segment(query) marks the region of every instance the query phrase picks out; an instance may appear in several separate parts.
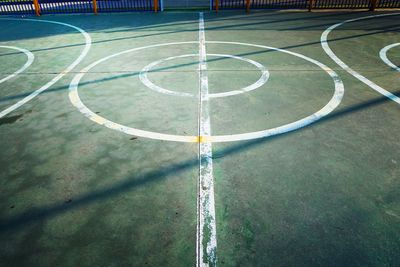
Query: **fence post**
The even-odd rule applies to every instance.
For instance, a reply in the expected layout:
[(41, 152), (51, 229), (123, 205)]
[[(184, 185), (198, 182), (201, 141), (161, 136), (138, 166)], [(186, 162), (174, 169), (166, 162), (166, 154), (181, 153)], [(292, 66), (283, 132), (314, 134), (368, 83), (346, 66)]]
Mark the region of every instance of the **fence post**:
[(376, 7), (377, 3), (377, 0), (371, 0), (371, 3), (369, 11), (370, 9), (370, 11), (374, 11)]
[(158, 0), (154, 0), (154, 12), (158, 12)]
[(250, 0), (246, 0), (246, 12), (249, 13), (250, 11)]
[(219, 0), (215, 0), (215, 8), (217, 14), (219, 10)]
[(33, 0), (33, 2), (35, 10), (36, 16), (40, 16), (40, 6), (38, 0)]
[(308, 11), (311, 12), (311, 11), (314, 6), (314, 0), (309, 0), (308, 3)]
[(96, 16), (98, 14), (97, 5), (97, 0), (93, 0), (93, 11)]

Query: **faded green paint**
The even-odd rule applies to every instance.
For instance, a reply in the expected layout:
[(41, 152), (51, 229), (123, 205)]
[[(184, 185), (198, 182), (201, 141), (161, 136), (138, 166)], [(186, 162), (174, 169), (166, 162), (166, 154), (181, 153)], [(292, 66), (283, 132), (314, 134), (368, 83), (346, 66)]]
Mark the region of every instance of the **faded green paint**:
[[(240, 12), (221, 12), (217, 15), (205, 13), (206, 40), (246, 42), (288, 49), (318, 60), (337, 71), (345, 83), (345, 96), (335, 115), (299, 131), (278, 137), (247, 142), (213, 144), (218, 255), (218, 266), (396, 266), (400, 261), (400, 209), (399, 106), (389, 102), (342, 70), (324, 53), (319, 44), (320, 35), (326, 27), (339, 21), (365, 15), (361, 13), (253, 12), (250, 16)], [(196, 257), (196, 204), (198, 173), (198, 145), (163, 142), (127, 136), (92, 123), (74, 109), (67, 98), (67, 88), (74, 74), (70, 74), (32, 101), (0, 121), (0, 266), (194, 266)], [(266, 85), (250, 93), (210, 101), (211, 125), (214, 134), (240, 133), (275, 127), (310, 114), (323, 106), (332, 95), (333, 83), (326, 74), (309, 63), (287, 55), (252, 48), (207, 44), (207, 52), (242, 56), (264, 64), (272, 74)], [(143, 87), (136, 77), (142, 67), (156, 60), (169, 56), (197, 53), (197, 45), (182, 45), (177, 47), (149, 50), (120, 57), (103, 64), (84, 77), (80, 91), (82, 99), (93, 111), (117, 122), (148, 130), (191, 135), (197, 134), (197, 100), (161, 95)], [(198, 13), (151, 13), (73, 16), (62, 15), (45, 18), (74, 24), (88, 31), (93, 39), (93, 47), (87, 57), (74, 71), (112, 53), (157, 43), (198, 40)], [(36, 55), (35, 63), (19, 77), (0, 84), (0, 110), (5, 108), (52, 79), (78, 56), (83, 44), (82, 36), (60, 26), (0, 20), (0, 43), (29, 49)], [(331, 33), (331, 47), (339, 57), (363, 75), (394, 93), (399, 93), (398, 73), (389, 70), (377, 54), (386, 45), (399, 41), (398, 21), (386, 18), (373, 23), (350, 24)], [(210, 93), (236, 89), (255, 81), (260, 73), (253, 67), (234, 60), (209, 57), (208, 70)], [(165, 87), (196, 94), (198, 88), (197, 59), (187, 58), (165, 63), (161, 72), (150, 72), (149, 79)], [(0, 77), (15, 70), (26, 61), (22, 55), (1, 49), (0, 60)], [(394, 63), (398, 62), (397, 47), (387, 53)], [(205, 226), (204, 244), (209, 241), (210, 230)]]

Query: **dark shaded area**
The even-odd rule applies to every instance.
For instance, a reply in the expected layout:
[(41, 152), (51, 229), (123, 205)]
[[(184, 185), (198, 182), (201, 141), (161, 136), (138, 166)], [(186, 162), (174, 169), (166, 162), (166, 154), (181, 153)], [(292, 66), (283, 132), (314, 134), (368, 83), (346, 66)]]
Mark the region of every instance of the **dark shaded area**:
[(13, 116), (0, 118), (0, 125), (7, 124), (11, 124), (15, 122), (23, 116), (23, 114), (19, 115), (15, 115)]
[[(25, 213), (16, 216), (12, 218), (4, 219), (0, 220), (0, 232), (14, 231), (30, 224), (50, 218), (76, 208), (107, 199), (132, 190), (150, 183), (153, 183), (198, 165), (198, 158), (193, 158), (173, 165), (149, 172), (139, 177), (133, 176), (115, 184), (114, 186), (76, 197), (72, 200), (65, 201), (68, 205), (64, 203), (55, 203), (54, 205), (45, 207), (35, 207)], [(240, 153), (251, 148), (267, 142), (272, 142), (287, 135), (293, 135), (302, 130), (313, 126), (313, 124), (304, 128), (283, 134), (249, 141), (240, 142), (229, 147), (214, 154), (212, 158), (220, 158), (228, 156), (234, 153)], [(379, 105), (392, 102), (391, 100), (383, 96), (349, 107), (334, 112), (314, 123), (319, 124), (332, 120)], [(400, 94), (398, 90), (395, 94)]]
[(0, 126), (3, 125), (8, 124), (12, 124), (16, 122), (24, 116), (24, 115), (32, 112), (32, 110), (29, 110), (22, 114), (16, 115), (15, 115), (7, 117), (0, 118)]

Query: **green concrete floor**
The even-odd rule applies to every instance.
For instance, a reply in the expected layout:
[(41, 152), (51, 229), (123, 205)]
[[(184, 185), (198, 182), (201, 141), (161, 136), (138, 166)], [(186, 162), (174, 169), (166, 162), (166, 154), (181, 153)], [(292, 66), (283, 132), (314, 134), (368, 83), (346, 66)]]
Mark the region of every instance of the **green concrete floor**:
[[(131, 136), (99, 125), (85, 117), (70, 102), (68, 92), (69, 83), (83, 68), (104, 57), (129, 49), (164, 43), (199, 41), (199, 14), (195, 12), (44, 16), (40, 18), (72, 24), (88, 32), (93, 40), (91, 50), (78, 66), (42, 94), (0, 120), (0, 266), (196, 266), (197, 185), (199, 177), (198, 144), (163, 141)], [(400, 262), (400, 142), (400, 106), (377, 93), (339, 67), (323, 50), (320, 43), (321, 34), (329, 26), (344, 20), (373, 14), (366, 12), (315, 12), (254, 11), (249, 16), (240, 11), (227, 11), (218, 13), (204, 13), (206, 40), (256, 44), (286, 49), (317, 60), (335, 70), (344, 82), (345, 94), (338, 108), (324, 119), (297, 131), (273, 137), (246, 141), (213, 144), (218, 266), (398, 266)], [(209, 104), (213, 135), (224, 135), (258, 131), (275, 127), (304, 118), (322, 108), (333, 95), (334, 83), (324, 71), (306, 60), (280, 52), (240, 45), (207, 43), (207, 53), (241, 56), (263, 64), (271, 74), (267, 83), (256, 90), (235, 96), (211, 99)], [(173, 56), (199, 53), (197, 42), (177, 45), (149, 48), (112, 58), (95, 66), (82, 78), (79, 90), (81, 100), (95, 113), (117, 123), (144, 130), (171, 134), (196, 136), (198, 132), (198, 98), (163, 95), (147, 88), (138, 80), (141, 69), (154, 61)], [(55, 77), (79, 56), (85, 43), (82, 35), (65, 26), (26, 21), (0, 19), (0, 46), (16, 46), (30, 50), (36, 56), (33, 64), (17, 77), (0, 84), (0, 111), (17, 102)], [(348, 65), (392, 93), (400, 95), (400, 73), (391, 70), (379, 57), (379, 51), (387, 45), (399, 42), (400, 30), (399, 15), (344, 24), (329, 35), (331, 49)], [(256, 81), (261, 73), (254, 65), (234, 59), (209, 55), (207, 72), (210, 93), (238, 90)], [(199, 89), (198, 60), (195, 56), (165, 61), (147, 76), (153, 83), (171, 90), (197, 95)], [(0, 47), (0, 80), (21, 67), (26, 59), (23, 54)], [(387, 52), (393, 63), (400, 65), (400, 46)]]

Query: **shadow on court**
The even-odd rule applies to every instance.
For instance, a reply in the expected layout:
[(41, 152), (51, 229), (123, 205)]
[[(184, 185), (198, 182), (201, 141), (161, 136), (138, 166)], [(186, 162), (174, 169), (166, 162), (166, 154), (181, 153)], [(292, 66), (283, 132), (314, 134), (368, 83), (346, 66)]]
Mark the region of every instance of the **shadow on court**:
[[(370, 36), (378, 34), (396, 32), (400, 30), (400, 23), (395, 25), (387, 26), (383, 26), (384, 29), (374, 29), (374, 32), (370, 32), (362, 34), (358, 34), (344, 37), (336, 38), (330, 38), (328, 43), (332, 43), (340, 41), (355, 39), (362, 37)], [(98, 83), (115, 80), (122, 78), (133, 77), (138, 76), (141, 72), (134, 72), (132, 73), (126, 73), (115, 75), (111, 77), (99, 79), (83, 82), (80, 84), (81, 86), (85, 85)], [(197, 65), (199, 63), (196, 61), (192, 61), (194, 62), (183, 64), (179, 64), (171, 66), (159, 68), (155, 68), (148, 72), (155, 72), (172, 70), (176, 70), (184, 67)], [(6, 102), (12, 100), (16, 100), (21, 99), (29, 95), (35, 91), (25, 93), (3, 97), (0, 97), (0, 102)], [(320, 44), (319, 39), (318, 41), (286, 46), (280, 47), (278, 49), (291, 49)], [(278, 52), (274, 50), (262, 50), (253, 52), (235, 54), (235, 56), (243, 57), (253, 55), (260, 55), (265, 53)], [(69, 88), (69, 85), (65, 86), (57, 86), (46, 90), (41, 94), (44, 94), (66, 90)], [(207, 62), (211, 62), (227, 60), (227, 58), (221, 57), (220, 58), (208, 59)], [(72, 46), (64, 46), (62, 47), (50, 48), (38, 50), (36, 51), (42, 51), (70, 47)], [(19, 53), (13, 52), (12, 53), (0, 54), (0, 58), (3, 55), (13, 55)], [(105, 41), (98, 41), (101, 42), (109, 42), (121, 39), (112, 39)], [(71, 45), (74, 46), (80, 46), (83, 44)], [(182, 32), (180, 31), (170, 32), (173, 33)], [(144, 37), (142, 36), (136, 36), (135, 38)], [(32, 52), (36, 52), (33, 49)], [(290, 29), (293, 30), (298, 30), (296, 29)], [(130, 39), (130, 37), (125, 39)]]
[[(192, 262), (195, 233), (195, 202), (189, 188), (195, 181), (189, 171), (197, 170), (199, 161), (194, 152), (195, 145), (183, 145), (177, 149), (157, 141), (121, 135), (88, 121), (70, 105), (66, 93), (63, 98), (46, 93), (63, 92), (68, 89), (71, 76), (45, 91), (41, 99), (30, 104), (42, 106), (25, 119), (22, 109), (0, 120), (0, 129), (10, 144), (4, 142), (1, 163), (7, 165), (0, 174), (4, 174), (3, 208), (0, 212), (0, 234), (4, 247), (0, 252), (1, 260), (15, 263), (25, 257), (51, 259), (55, 253), (62, 262), (72, 254), (75, 265), (83, 256), (97, 263), (107, 259), (142, 258), (144, 251), (164, 260), (163, 265), (179, 266), (169, 260), (185, 258)], [(353, 239), (345, 237), (354, 234), (344, 228), (370, 230), (374, 210), (362, 207), (363, 201), (355, 192), (360, 184), (357, 176), (351, 185), (352, 167), (337, 170), (349, 178), (349, 183), (330, 190), (328, 180), (338, 177), (331, 173), (314, 173), (320, 170), (329, 171), (329, 163), (308, 171), (298, 179), (296, 171), (303, 171), (297, 165), (291, 169), (292, 173), (285, 181), (285, 175), (275, 175), (291, 185), (274, 195), (269, 195), (268, 187), (279, 167), (290, 169), (290, 159), (275, 168), (272, 162), (263, 164), (284, 150), (291, 152), (305, 147), (295, 145), (310, 137), (317, 150), (298, 153), (299, 156), (309, 157), (308, 162), (318, 165), (318, 154), (328, 146), (338, 145), (340, 141), (333, 141), (335, 133), (347, 132), (345, 127), (371, 127), (371, 133), (364, 129), (370, 138), (375, 138), (371, 122), (360, 123), (356, 121), (361, 115), (370, 116), (376, 106), (389, 113), (374, 116), (374, 120), (393, 118), (399, 107), (385, 97), (368, 90), (360, 95), (359, 86), (366, 87), (351, 77), (346, 77), (352, 91), (348, 100), (351, 104), (344, 103), (327, 116), (307, 127), (280, 135), (248, 141), (218, 144), (214, 145), (215, 180), (219, 187), (225, 179), (226, 192), (219, 191), (218, 216), (228, 216), (216, 222), (222, 225), (219, 243), (221, 253), (220, 264), (230, 266), (264, 262), (259, 256), (272, 258), (284, 252), (299, 257), (306, 257), (333, 263), (354, 263), (350, 259), (368, 259), (370, 252), (391, 250), (383, 256), (394, 255), (399, 246), (382, 242), (392, 242), (394, 238), (381, 239), (375, 242), (381, 248), (370, 248), (356, 241), (373, 240), (368, 233), (363, 233)], [(332, 24), (351, 18), (370, 15), (368, 12), (314, 13), (256, 12), (249, 16), (237, 11), (207, 15), (206, 31), (211, 34), (223, 31), (242, 34), (239, 39), (252, 30), (279, 31), (282, 36), (290, 31), (299, 31), (299, 35), (276, 47), (282, 49), (310, 48), (306, 53), (315, 58), (324, 54), (319, 41), (320, 33)], [(144, 38), (172, 38), (179, 33), (197, 33), (198, 14), (178, 14), (176, 15), (132, 14), (89, 16), (44, 16), (43, 19), (67, 22), (82, 28), (94, 36), (93, 45), (114, 45), (120, 49), (118, 41), (126, 42), (134, 48), (139, 46), (136, 42)], [(354, 225), (336, 225), (337, 221), (329, 223), (330, 215), (321, 215), (319, 223), (335, 229), (331, 232), (315, 233), (301, 223), (310, 221), (295, 204), (289, 210), (275, 202), (287, 197), (286, 203), (297, 202), (298, 195), (307, 194), (307, 186), (296, 188), (296, 182), (306, 183), (312, 174), (322, 178), (313, 185), (309, 198), (301, 203), (307, 208), (323, 213), (325, 207), (336, 207), (329, 204), (329, 193), (350, 188), (348, 195), (355, 198), (343, 202), (347, 207), (333, 211), (338, 221), (348, 222), (355, 218)], [(398, 33), (400, 24), (396, 20), (361, 28), (355, 25), (347, 25), (343, 31), (360, 30), (364, 31), (351, 36), (331, 37), (329, 43), (388, 33)], [(26, 33), (22, 31), (13, 36), (0, 36), (0, 41), (16, 41), (58, 35), (67, 37), (72, 31), (48, 32), (45, 27), (41, 31)], [(283, 213), (273, 217), (274, 223), (293, 229), (291, 233), (274, 232), (277, 228), (267, 228), (268, 235), (254, 230), (254, 226), (259, 222), (268, 224), (268, 213), (275, 208)], [(122, 82), (118, 79), (139, 76), (139, 71), (133, 71), (111, 73), (106, 77), (83, 81), (81, 85), (99, 84), (109, 81)], [(48, 45), (31, 51), (52, 53), (71, 47), (81, 47), (80, 38), (72, 44), (52, 46)], [(396, 190), (390, 191), (377, 188), (384, 202), (398, 202)], [(150, 72), (172, 71), (199, 64), (194, 61), (189, 63), (157, 68)], [(16, 91), (0, 99), (2, 103), (23, 98), (32, 93)], [(159, 239), (181, 232), (189, 240), (179, 236), (164, 243), (153, 252), (155, 243), (160, 244)], [(310, 246), (307, 242), (314, 238), (314, 244), (324, 243), (327, 239), (332, 240), (330, 249), (325, 250)], [(243, 202), (250, 199), (272, 206), (257, 210)], [(249, 183), (253, 175), (265, 183), (261, 193)], [(260, 49), (246, 53), (235, 53), (234, 56), (254, 56), (275, 51)], [(312, 139), (313, 126), (320, 136), (332, 130), (331, 140)], [(378, 163), (368, 166), (369, 161), (354, 167), (374, 171), (374, 167), (381, 167)], [(103, 46), (97, 46), (90, 63), (101, 57)], [(244, 255), (244, 261), (229, 262), (229, 255)], [(346, 159), (347, 149), (340, 148), (336, 154)], [(378, 225), (396, 230), (392, 221)], [(230, 213), (223, 208), (230, 205), (240, 211)], [(306, 31), (314, 32), (311, 37), (300, 41)], [(235, 186), (236, 179), (251, 186), (245, 187)], [(194, 209), (177, 208), (180, 201)], [(269, 241), (255, 243), (258, 234)], [(320, 131), (318, 126), (339, 120)], [(352, 119), (342, 128), (341, 124), (348, 115)], [(325, 151), (325, 156), (334, 162), (336, 158)], [(297, 221), (290, 221), (285, 213), (290, 213)], [(208, 62), (221, 61), (226, 58), (208, 59)], [(248, 194), (248, 199), (238, 197), (239, 193)], [(234, 225), (234, 231), (228, 232), (228, 224)], [(313, 262), (304, 260), (303, 264), (311, 267)], [(326, 57), (329, 66), (338, 66)], [(82, 218), (81, 224), (76, 226), (74, 220)], [(73, 161), (67, 169), (63, 167), (69, 160)], [(376, 184), (370, 183), (363, 192), (368, 190)], [(247, 106), (233, 106), (246, 111)], [(7, 23), (18, 30), (20, 25)], [(300, 164), (308, 161), (295, 158)], [(5, 53), (0, 56), (13, 55), (18, 53)], [(182, 124), (188, 123), (176, 115)], [(395, 256), (385, 262), (398, 260)], [(388, 130), (382, 136), (387, 136), (392, 132)], [(192, 184), (179, 186), (190, 180)], [(112, 85), (101, 90), (114, 89)], [(369, 157), (376, 160), (380, 154)], [(223, 200), (223, 194), (232, 195)], [(128, 115), (135, 118), (136, 111)], [(358, 140), (356, 136), (346, 142)], [(186, 212), (183, 217), (179, 217), (181, 211)], [(81, 63), (74, 71), (82, 69)], [(378, 176), (376, 186), (381, 186)], [(153, 198), (168, 193), (172, 195)], [(158, 225), (148, 229), (148, 224)], [(105, 105), (113, 105), (101, 102), (98, 106)], [(92, 251), (84, 250), (91, 245)], [(400, 95), (400, 90), (391, 93)], [(121, 152), (120, 147), (129, 147)], [(8, 246), (7, 239), (14, 243)], [(54, 262), (48, 266), (59, 266)], [(313, 48), (319, 48), (314, 55)], [(390, 175), (384, 171), (387, 180)], [(137, 245), (146, 249), (133, 247)]]
[[(187, 169), (198, 166), (198, 157), (176, 164), (143, 174), (139, 177), (132, 177), (118, 183), (110, 187), (83, 195), (76, 197), (69, 203), (57, 203), (51, 206), (41, 207), (35, 207), (25, 213), (11, 218), (0, 220), (0, 232), (17, 231), (27, 225), (44, 220), (83, 206), (108, 199), (148, 184), (156, 182), (163, 179), (167, 179), (169, 175), (174, 175)], [(219, 158), (227, 157), (235, 153), (239, 153), (264, 143), (270, 142), (288, 135), (293, 135), (316, 124), (320, 124), (329, 121), (376, 106), (392, 102), (391, 100), (383, 96), (349, 107), (340, 109), (330, 114), (318, 121), (307, 127), (280, 135), (248, 141), (240, 142), (220, 151), (212, 157)], [(395, 94), (400, 94), (398, 90)]]

